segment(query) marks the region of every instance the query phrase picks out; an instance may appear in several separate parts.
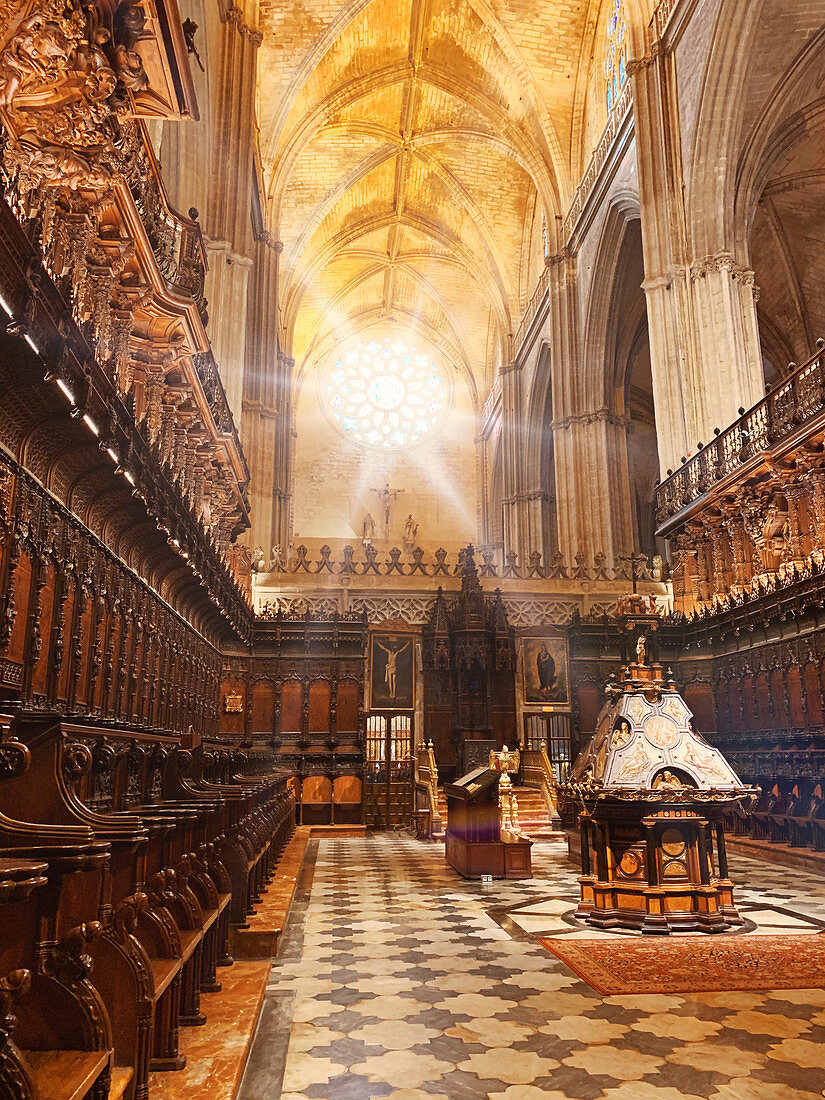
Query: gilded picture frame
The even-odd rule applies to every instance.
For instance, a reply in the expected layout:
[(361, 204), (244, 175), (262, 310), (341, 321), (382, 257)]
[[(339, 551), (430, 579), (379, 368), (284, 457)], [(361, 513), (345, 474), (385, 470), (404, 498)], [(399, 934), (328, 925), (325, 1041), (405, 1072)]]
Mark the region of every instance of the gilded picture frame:
[(566, 640), (557, 636), (546, 635), (544, 636), (523, 638), (523, 672), (524, 700), (526, 704), (539, 704), (560, 709), (569, 707), (570, 703), (568, 657)]

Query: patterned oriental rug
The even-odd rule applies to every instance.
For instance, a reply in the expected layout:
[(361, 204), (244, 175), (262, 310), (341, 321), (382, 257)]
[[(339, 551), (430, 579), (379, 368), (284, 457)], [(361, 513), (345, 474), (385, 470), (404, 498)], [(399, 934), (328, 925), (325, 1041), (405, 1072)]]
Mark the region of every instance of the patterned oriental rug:
[(539, 938), (538, 942), (560, 959), (595, 990), (602, 995), (825, 988), (825, 933), (799, 936), (748, 935), (643, 939), (608, 938), (600, 939)]

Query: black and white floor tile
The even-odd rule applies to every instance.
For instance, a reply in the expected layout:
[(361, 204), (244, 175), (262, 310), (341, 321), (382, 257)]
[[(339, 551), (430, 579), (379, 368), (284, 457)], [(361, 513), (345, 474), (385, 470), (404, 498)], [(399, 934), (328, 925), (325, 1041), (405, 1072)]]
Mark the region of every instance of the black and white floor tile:
[[(601, 997), (531, 938), (540, 932), (579, 934), (564, 918), (577, 898), (576, 874), (560, 841), (533, 846), (534, 879), (523, 882), (467, 883), (445, 865), (443, 846), (422, 844), (406, 835), (381, 834), (361, 839), (326, 839), (311, 842), (278, 960), (273, 965), (265, 1006), (239, 1100), (366, 1100), (373, 1097), (432, 1100), (532, 1100), (541, 1096), (580, 1100), (814, 1100), (825, 1095), (825, 990)], [(819, 931), (825, 924), (825, 883), (815, 875), (738, 858), (731, 860), (738, 898), (760, 932)]]

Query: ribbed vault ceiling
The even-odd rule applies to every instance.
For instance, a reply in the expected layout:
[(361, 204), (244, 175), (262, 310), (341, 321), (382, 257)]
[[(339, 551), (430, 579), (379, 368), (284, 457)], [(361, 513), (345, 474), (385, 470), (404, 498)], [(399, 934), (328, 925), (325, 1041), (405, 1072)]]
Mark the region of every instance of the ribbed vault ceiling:
[(284, 343), (300, 365), (312, 365), (345, 336), (371, 326), (416, 328), (433, 341), (468, 379), (476, 399), (482, 401), (530, 290), (529, 242), (544, 209), (552, 217), (567, 207), (581, 166), (583, 94), (592, 67), (593, 37), (601, 0), (352, 0), (348, 3), (274, 0), (260, 10), (265, 37), (259, 58), (259, 111), (262, 154), (272, 227), (283, 242), (280, 294)]

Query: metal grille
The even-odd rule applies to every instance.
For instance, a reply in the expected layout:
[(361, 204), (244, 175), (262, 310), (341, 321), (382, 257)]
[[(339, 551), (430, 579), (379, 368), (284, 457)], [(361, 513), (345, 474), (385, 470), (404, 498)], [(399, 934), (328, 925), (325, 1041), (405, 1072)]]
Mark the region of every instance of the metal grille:
[(572, 743), (569, 714), (525, 714), (526, 748), (531, 751), (539, 751), (546, 748), (549, 760), (554, 769), (558, 782), (565, 780), (571, 765)]
[(368, 764), (379, 763), (383, 762), (385, 758), (386, 742), (386, 720), (380, 715), (370, 715), (367, 720), (366, 757)]
[(366, 824), (372, 828), (405, 828), (412, 823), (413, 793), (413, 727), (411, 715), (368, 715), (366, 727)]

